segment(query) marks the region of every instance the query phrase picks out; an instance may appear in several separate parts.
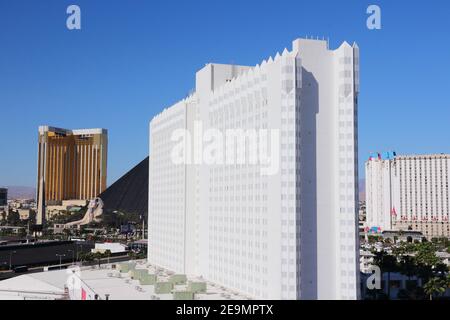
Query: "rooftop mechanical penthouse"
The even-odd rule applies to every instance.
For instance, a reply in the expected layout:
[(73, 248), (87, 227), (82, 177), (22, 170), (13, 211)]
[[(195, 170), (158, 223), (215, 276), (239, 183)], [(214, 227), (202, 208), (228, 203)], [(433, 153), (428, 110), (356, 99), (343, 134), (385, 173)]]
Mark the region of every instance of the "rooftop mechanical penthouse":
[[(359, 50), (357, 45), (345, 42), (335, 50), (330, 50), (327, 41), (299, 39), (292, 42), (292, 49), (283, 51), (255, 66), (208, 64), (196, 73), (196, 92), (166, 109), (150, 121), (149, 200), (149, 262), (178, 273), (199, 276), (252, 297), (266, 299), (357, 299), (359, 295), (359, 268), (357, 226), (358, 183), (357, 178), (357, 114), (359, 83)], [(228, 129), (257, 129), (278, 130), (278, 169), (275, 174), (262, 175), (260, 163), (205, 164), (187, 163), (174, 163), (171, 157), (174, 147), (180, 143), (173, 139), (173, 132), (182, 128), (195, 135), (194, 126), (200, 122), (204, 130), (213, 129), (223, 133)], [(246, 142), (247, 151), (253, 148), (274, 148), (273, 144), (263, 146)], [(214, 152), (227, 152), (228, 145)]]

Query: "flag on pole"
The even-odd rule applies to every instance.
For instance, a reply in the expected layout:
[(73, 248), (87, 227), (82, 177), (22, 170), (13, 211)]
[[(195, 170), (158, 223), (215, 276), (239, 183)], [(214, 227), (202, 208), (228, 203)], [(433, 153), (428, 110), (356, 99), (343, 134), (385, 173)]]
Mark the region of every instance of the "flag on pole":
[(395, 208), (394, 206), (391, 210), (391, 215), (393, 216), (397, 216), (397, 213)]

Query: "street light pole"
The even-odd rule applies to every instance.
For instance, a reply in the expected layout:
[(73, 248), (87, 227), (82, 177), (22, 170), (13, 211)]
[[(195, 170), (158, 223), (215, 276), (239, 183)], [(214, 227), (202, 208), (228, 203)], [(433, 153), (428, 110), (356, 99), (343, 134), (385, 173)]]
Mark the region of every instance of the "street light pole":
[(145, 222), (144, 217), (145, 216), (141, 215), (142, 221), (142, 238), (144, 241), (145, 237)]
[(62, 265), (61, 267), (62, 261), (62, 257), (66, 256), (64, 255), (66, 254), (56, 254), (56, 256), (58, 256), (60, 261), (59, 264), (60, 268), (59, 268), (61, 271)]

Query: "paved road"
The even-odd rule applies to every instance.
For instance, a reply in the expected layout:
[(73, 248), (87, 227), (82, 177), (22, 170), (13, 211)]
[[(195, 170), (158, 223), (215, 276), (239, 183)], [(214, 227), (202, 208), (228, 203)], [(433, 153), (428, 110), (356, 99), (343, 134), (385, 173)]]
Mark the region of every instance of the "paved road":
[[(0, 281), (3, 280), (22, 275), (27, 274), (35, 273), (44, 271), (44, 266), (40, 266), (36, 267), (29, 268), (27, 272), (16, 273), (10, 270), (6, 271), (0, 271)], [(130, 260), (130, 257), (127, 255), (118, 256), (107, 258), (102, 258), (101, 261), (102, 264), (107, 263), (112, 263), (126, 261)], [(57, 264), (49, 265), (51, 270), (56, 270), (60, 268), (64, 269), (74, 264), (72, 263), (62, 263), (61, 265)], [(99, 261), (95, 260), (96, 261), (83, 262), (82, 266), (86, 266), (97, 265)]]
[(0, 246), (0, 267), (11, 269), (18, 266), (27, 266), (31, 267), (45, 265), (60, 264), (59, 255), (63, 255), (61, 257), (62, 262), (69, 263), (76, 259), (77, 255), (82, 252), (89, 252), (96, 245), (92, 242), (56, 241), (49, 242), (41, 242), (25, 244), (10, 245)]

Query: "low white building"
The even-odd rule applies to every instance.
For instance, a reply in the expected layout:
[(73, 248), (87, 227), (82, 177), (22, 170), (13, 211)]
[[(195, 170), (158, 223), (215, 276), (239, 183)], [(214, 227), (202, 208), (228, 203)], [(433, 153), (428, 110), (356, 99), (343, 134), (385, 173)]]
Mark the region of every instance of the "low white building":
[(67, 278), (67, 273), (65, 269), (52, 272), (48, 272), (32, 273), (15, 277), (0, 281), (0, 300), (57, 300), (68, 299), (68, 295), (65, 286)]
[[(99, 266), (82, 267), (72, 266), (67, 269), (27, 274), (0, 281), (0, 300), (129, 300), (171, 300), (175, 299), (190, 300), (244, 300), (250, 298), (199, 278), (182, 275), (175, 275), (159, 268), (148, 264), (140, 259), (116, 264), (108, 264)], [(121, 263), (132, 266), (125, 271), (120, 268)], [(178, 281), (172, 281), (178, 276)]]
[(446, 267), (450, 267), (450, 253), (448, 252), (436, 252), (437, 257), (439, 257), (444, 264), (448, 266)]
[(128, 251), (128, 246), (124, 244), (120, 243), (110, 243), (107, 242), (103, 243), (96, 243), (94, 248), (90, 250), (94, 253), (97, 252), (103, 253), (107, 251), (108, 250), (113, 254), (120, 253), (124, 253)]

